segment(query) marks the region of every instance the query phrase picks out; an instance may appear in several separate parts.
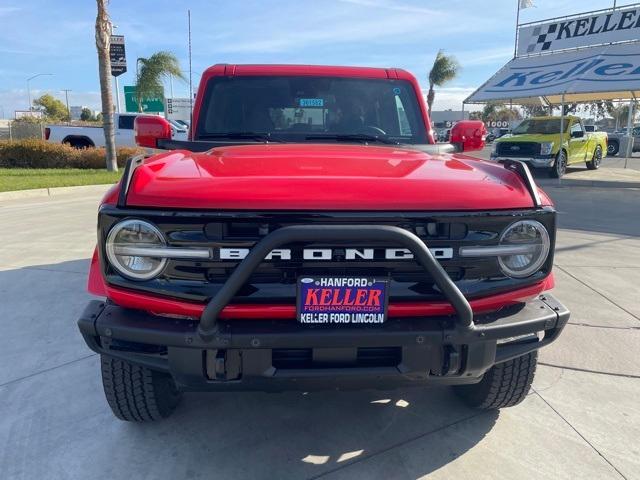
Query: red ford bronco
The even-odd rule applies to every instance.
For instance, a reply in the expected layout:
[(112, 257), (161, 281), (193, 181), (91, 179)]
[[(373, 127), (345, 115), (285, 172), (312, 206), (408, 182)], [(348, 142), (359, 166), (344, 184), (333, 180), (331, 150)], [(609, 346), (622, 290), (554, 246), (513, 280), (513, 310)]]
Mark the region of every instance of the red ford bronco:
[(117, 418), (130, 421), (156, 420), (172, 414), (184, 391), (387, 388), (397, 386), (452, 385), (463, 400), (478, 408), (501, 408), (522, 402), (531, 386), (539, 348), (556, 340), (570, 314), (550, 293), (557, 214), (550, 199), (536, 186), (526, 166), (519, 161), (487, 162), (458, 153), (483, 148), (485, 131), (482, 122), (460, 122), (452, 129), (450, 145), (436, 144), (419, 84), (413, 76), (399, 69), (257, 65), (217, 65), (205, 71), (198, 90), (189, 141), (172, 141), (170, 125), (160, 117), (142, 116), (135, 119), (138, 145), (169, 150), (152, 156), (131, 158), (120, 181), (104, 198), (98, 213), (98, 242), (89, 273), (89, 291), (107, 299), (90, 301), (78, 324), (88, 346), (101, 355), (102, 379), (107, 400)]

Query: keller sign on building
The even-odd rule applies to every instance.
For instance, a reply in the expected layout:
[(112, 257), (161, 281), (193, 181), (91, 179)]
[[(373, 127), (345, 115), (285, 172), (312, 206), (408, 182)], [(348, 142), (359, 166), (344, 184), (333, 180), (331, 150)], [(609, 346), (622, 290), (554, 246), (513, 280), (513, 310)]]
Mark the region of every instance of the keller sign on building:
[(565, 17), (544, 22), (520, 26), (518, 32), (518, 41), (517, 56), (523, 56), (544, 53), (559, 50), (594, 45), (638, 40), (640, 36), (640, 4), (632, 7), (588, 13), (571, 17)]

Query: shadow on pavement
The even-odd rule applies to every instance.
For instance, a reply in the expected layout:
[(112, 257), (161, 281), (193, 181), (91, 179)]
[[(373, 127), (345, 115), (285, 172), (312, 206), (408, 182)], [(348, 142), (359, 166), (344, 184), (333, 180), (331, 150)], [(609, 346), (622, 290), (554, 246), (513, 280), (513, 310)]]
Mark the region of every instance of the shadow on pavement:
[[(1, 324), (4, 340), (0, 340), (0, 360), (4, 380), (0, 386), (0, 444), (5, 453), (0, 456), (0, 477), (49, 478), (86, 478), (86, 473), (97, 467), (114, 478), (192, 478), (216, 476), (220, 478), (312, 478), (391, 450), (401, 451), (403, 446), (417, 440), (427, 447), (420, 462), (424, 474), (434, 471), (462, 455), (483, 439), (497, 421), (498, 412), (478, 412), (463, 405), (448, 387), (412, 388), (390, 391), (249, 393), (187, 393), (182, 404), (171, 418), (154, 424), (128, 424), (113, 417), (104, 397), (100, 380), (99, 359), (84, 344), (75, 323), (88, 297), (85, 290), (87, 259), (0, 271), (0, 291), (3, 295)], [(458, 426), (465, 425), (464, 439), (453, 451), (439, 441), (444, 430)], [(394, 465), (392, 476), (404, 477), (402, 465)], [(33, 462), (25, 455), (26, 450), (39, 460)], [(7, 316), (7, 312), (16, 312), (19, 318)]]
[(595, 233), (604, 233), (616, 235), (640, 236), (640, 225), (638, 207), (640, 203), (640, 189), (620, 188), (609, 187), (605, 188), (573, 187), (559, 187), (541, 183), (541, 187), (551, 197), (555, 204), (558, 212), (558, 227), (562, 229), (580, 230)]

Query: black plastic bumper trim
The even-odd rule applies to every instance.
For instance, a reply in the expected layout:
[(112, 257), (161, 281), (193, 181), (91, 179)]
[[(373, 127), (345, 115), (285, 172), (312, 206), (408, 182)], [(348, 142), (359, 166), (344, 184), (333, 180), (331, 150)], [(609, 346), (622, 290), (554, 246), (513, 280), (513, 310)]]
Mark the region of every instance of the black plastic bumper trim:
[[(138, 310), (131, 310), (97, 301), (91, 301), (77, 323), (88, 346), (95, 352), (170, 373), (184, 389), (199, 390), (284, 390), (292, 388), (311, 388), (314, 382), (342, 378), (356, 379), (353, 388), (374, 379), (374, 384), (404, 385), (426, 380), (438, 383), (473, 383), (492, 366), (543, 347), (556, 340), (569, 319), (569, 311), (552, 296), (545, 294), (527, 303), (489, 314), (476, 316), (477, 324), (473, 330), (461, 330), (447, 317), (392, 319), (382, 326), (352, 327), (306, 326), (290, 320), (273, 321), (261, 320), (220, 322), (218, 332), (209, 340), (202, 339), (198, 333), (198, 322), (157, 316)], [(402, 347), (402, 363), (396, 367), (285, 369), (274, 369), (271, 363), (271, 350), (283, 348), (307, 348), (386, 347)], [(243, 352), (241, 360), (255, 369), (246, 366), (245, 377), (239, 382), (208, 382), (203, 371), (204, 351), (226, 351), (235, 350)], [(460, 366), (455, 375), (430, 376), (428, 372), (438, 361), (434, 352), (446, 352), (449, 348), (461, 353)], [(113, 350), (109, 347), (113, 340), (167, 346), (167, 355), (142, 354), (134, 351)], [(543, 339), (498, 344), (496, 340), (543, 332)]]

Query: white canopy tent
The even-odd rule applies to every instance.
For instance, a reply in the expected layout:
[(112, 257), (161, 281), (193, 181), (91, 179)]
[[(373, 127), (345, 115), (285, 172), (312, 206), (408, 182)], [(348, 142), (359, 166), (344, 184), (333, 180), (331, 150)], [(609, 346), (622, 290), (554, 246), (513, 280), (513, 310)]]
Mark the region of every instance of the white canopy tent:
[(640, 42), (606, 45), (544, 55), (514, 58), (478, 89), (466, 99), (464, 103), (485, 103), (495, 101), (505, 101), (517, 104), (528, 104), (541, 101), (548, 104), (561, 104), (563, 94), (565, 102), (587, 102), (597, 100), (631, 99), (640, 98)]
[(630, 132), (632, 125), (634, 100), (640, 99), (640, 42), (613, 44), (557, 52), (548, 54), (514, 58), (465, 100), (463, 104), (474, 104), (500, 101), (515, 104), (562, 105), (567, 102), (572, 103), (579, 103), (603, 100), (630, 100), (628, 126)]

